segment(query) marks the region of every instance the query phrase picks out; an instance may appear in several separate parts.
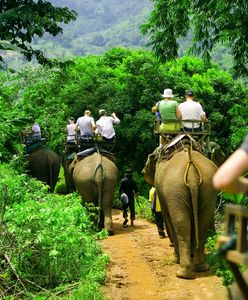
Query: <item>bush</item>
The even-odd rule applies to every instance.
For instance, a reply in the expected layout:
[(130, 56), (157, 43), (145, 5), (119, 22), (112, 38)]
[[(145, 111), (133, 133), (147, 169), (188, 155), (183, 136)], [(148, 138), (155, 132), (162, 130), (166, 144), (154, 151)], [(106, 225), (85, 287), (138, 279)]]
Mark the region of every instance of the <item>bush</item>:
[[(24, 175), (18, 175), (6, 165), (1, 165), (1, 177), (1, 183), (4, 182), (5, 189), (1, 192), (7, 201), (5, 208), (4, 221), (5, 225), (0, 232), (1, 236), (0, 245), (1, 275), (0, 290), (1, 299), (5, 292), (20, 292), (25, 294), (24, 298), (26, 299), (28, 291), (36, 292), (43, 288), (54, 288), (58, 285), (80, 281), (88, 285), (92, 282), (96, 285), (102, 283), (105, 278), (105, 267), (109, 259), (101, 252), (101, 248), (96, 242), (97, 237), (107, 236), (104, 232), (95, 234), (94, 227), (89, 217), (88, 210), (81, 205), (81, 200), (76, 193), (64, 196), (53, 194), (48, 194), (43, 184)], [(17, 285), (14, 291), (17, 277)], [(79, 287), (83, 288), (81, 283)]]
[(216, 245), (217, 240), (219, 235), (214, 235), (210, 237), (209, 237), (205, 246), (207, 252), (207, 259), (209, 263), (214, 274), (220, 277), (222, 277), (223, 284), (227, 286), (231, 284), (232, 283), (234, 279), (234, 275), (233, 274), (228, 266), (227, 262), (224, 259), (224, 258), (217, 254)]
[(135, 207), (137, 215), (141, 218), (143, 218), (151, 222), (154, 222), (154, 217), (151, 210), (150, 205), (150, 203), (148, 199), (144, 197), (140, 196), (139, 195), (137, 202), (136, 200), (136, 205)]

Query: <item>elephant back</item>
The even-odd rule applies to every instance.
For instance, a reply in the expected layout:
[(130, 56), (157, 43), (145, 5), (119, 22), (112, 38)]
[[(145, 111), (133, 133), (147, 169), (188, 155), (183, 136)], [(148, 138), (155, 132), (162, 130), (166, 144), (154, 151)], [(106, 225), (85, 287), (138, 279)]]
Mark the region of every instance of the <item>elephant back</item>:
[(34, 177), (50, 186), (50, 190), (52, 193), (54, 189), (58, 179), (60, 168), (60, 159), (59, 155), (54, 152), (53, 151), (41, 146), (28, 155), (28, 160), (29, 164), (28, 165), (29, 173)]
[(104, 180), (105, 177), (110, 178), (115, 175), (118, 171), (114, 161), (111, 158), (101, 154), (95, 152), (95, 153), (92, 154), (83, 158), (84, 159), (78, 158), (78, 157), (74, 159), (70, 165), (69, 169), (74, 178), (77, 177), (76, 173), (84, 173), (84, 176), (80, 176), (81, 180), (85, 180), (86, 181), (91, 180), (94, 182), (96, 179), (96, 174), (98, 173), (99, 169), (102, 169), (102, 176), (101, 180)]

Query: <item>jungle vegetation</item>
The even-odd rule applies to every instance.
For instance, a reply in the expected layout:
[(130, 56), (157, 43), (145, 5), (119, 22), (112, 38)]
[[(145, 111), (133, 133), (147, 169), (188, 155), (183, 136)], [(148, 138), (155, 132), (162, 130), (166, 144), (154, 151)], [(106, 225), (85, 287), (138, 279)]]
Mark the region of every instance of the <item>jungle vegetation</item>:
[[(17, 50), (25, 56), (29, 62), (34, 57), (38, 63), (45, 64), (51, 64), (51, 62), (46, 58), (41, 50), (34, 49), (30, 44), (37, 35), (40, 39), (46, 32), (54, 36), (55, 36), (63, 31), (60, 24), (63, 23), (67, 24), (69, 22), (76, 19), (76, 12), (68, 9), (67, 7), (54, 7), (50, 2), (44, 1), (37, 1), (27, 0), (23, 1), (18, 0), (14, 1), (2, 1), (0, 8), (0, 18), (1, 22), (0, 29), (0, 49), (5, 50)], [(0, 61), (4, 59), (0, 54)]]
[[(47, 139), (48, 146), (59, 154), (63, 154), (65, 138), (65, 127), (70, 116), (77, 118), (82, 115), (85, 109), (91, 110), (94, 118), (98, 119), (98, 110), (103, 107), (109, 113), (116, 112), (122, 123), (116, 127), (116, 162), (121, 176), (127, 167), (133, 169), (135, 178), (140, 188), (143, 214), (149, 210), (146, 201), (149, 188), (143, 179), (141, 172), (148, 154), (154, 150), (159, 142), (153, 132), (154, 118), (150, 108), (160, 99), (164, 89), (168, 87), (172, 88), (178, 102), (182, 102), (185, 89), (195, 90), (197, 100), (202, 103), (212, 126), (211, 139), (220, 144), (224, 152), (228, 155), (238, 147), (248, 132), (247, 123), (248, 111), (247, 86), (214, 63), (195, 56), (186, 55), (171, 61), (161, 62), (157, 55), (148, 50), (118, 47), (112, 48), (110, 43), (110, 49), (103, 53), (91, 54), (81, 51), (72, 56), (70, 64), (30, 67), (26, 67), (17, 72), (7, 69), (0, 70), (0, 204), (2, 208), (0, 223), (0, 297), (32, 299), (34, 294), (40, 299), (44, 299), (48, 296), (69, 299), (103, 299), (97, 288), (105, 279), (105, 266), (108, 260), (96, 243), (97, 239), (107, 235), (104, 231), (97, 234), (90, 217), (94, 216), (95, 208), (82, 206), (76, 193), (64, 195), (63, 171), (55, 194), (48, 194), (46, 186), (26, 175), (25, 148), (20, 139), (21, 130), (30, 127), (35, 120), (41, 125), (42, 133)], [(75, 14), (69, 10), (58, 11), (48, 6), (55, 14), (52, 29), (56, 34), (62, 30), (55, 26), (58, 21), (67, 21), (74, 19)], [(99, 0), (92, 17), (92, 1), (84, 1), (84, 8), (89, 14), (89, 19), (97, 15), (108, 17), (101, 9), (104, 2)], [(30, 59), (35, 52), (23, 45), (35, 36), (26, 31), (28, 35), (21, 37), (15, 45), (28, 52)], [(44, 19), (36, 19), (41, 38), (51, 24), (49, 19), (44, 26), (38, 22)], [(16, 26), (30, 30), (27, 19), (19, 20)], [(70, 7), (71, 1), (62, 1), (71, 9), (77, 10), (81, 2), (74, 0), (74, 6)], [(38, 42), (35, 38), (34, 43), (43, 43), (46, 39), (42, 39)], [(124, 9), (121, 2), (115, 4)], [(114, 17), (110, 17), (109, 22), (113, 22)], [(238, 201), (227, 197), (228, 201)], [(86, 20), (80, 30), (86, 26)], [(26, 1), (15, 1), (22, 4)], [(8, 40), (8, 36), (0, 39)], [(101, 38), (96, 42), (101, 44)], [(139, 1), (139, 5), (145, 2)]]
[(226, 0), (211, 1), (167, 0), (153, 0), (154, 7), (146, 24), (143, 25), (143, 33), (148, 34), (150, 38), (149, 42), (153, 50), (162, 61), (173, 59), (178, 56), (179, 42), (179, 38), (186, 38), (189, 32), (192, 32), (191, 45), (191, 52), (197, 54), (201, 53), (205, 61), (209, 61), (211, 57), (211, 52), (214, 46), (219, 42), (224, 43), (231, 51), (234, 63), (233, 65), (234, 73), (239, 76), (243, 75), (248, 76), (248, 49), (247, 45), (248, 35), (247, 23), (248, 15), (248, 6), (247, 2), (242, 0), (234, 1), (224, 1)]
[[(153, 131), (155, 117), (151, 112), (151, 107), (159, 100), (165, 87), (172, 87), (178, 101), (183, 101), (184, 90), (190, 88), (194, 90), (198, 101), (202, 102), (212, 125), (212, 139), (220, 144), (227, 155), (239, 146), (243, 138), (248, 132), (246, 124), (248, 108), (247, 87), (240, 82), (233, 79), (231, 75), (213, 63), (205, 63), (201, 58), (186, 56), (171, 62), (161, 63), (152, 52), (144, 50), (133, 50), (122, 48), (114, 48), (101, 55), (92, 55), (74, 58), (73, 63), (63, 68), (41, 66), (34, 68), (25, 68), (17, 73), (1, 70), (0, 96), (1, 112), (0, 118), (1, 198), (1, 204), (4, 209), (1, 224), (7, 224), (1, 230), (2, 244), (0, 256), (4, 266), (3, 288), (12, 283), (19, 276), (19, 289), (26, 297), (29, 292), (48, 292), (58, 286), (63, 290), (78, 282), (79, 276), (86, 284), (91, 284), (85, 278), (99, 276), (98, 284), (104, 281), (104, 273), (94, 275), (91, 268), (85, 273), (72, 264), (78, 264), (78, 256), (62, 259), (62, 253), (71, 253), (70, 248), (83, 226), (83, 232), (87, 235), (83, 240), (87, 243), (95, 243), (92, 239), (94, 230), (84, 210), (80, 213), (78, 195), (48, 195), (45, 187), (37, 186), (38, 182), (25, 176), (25, 148), (20, 139), (20, 131), (32, 125), (35, 119), (41, 126), (43, 135), (47, 137), (49, 147), (63, 155), (65, 136), (64, 129), (70, 116), (77, 118), (82, 115), (85, 109), (91, 110), (94, 118), (98, 119), (98, 109), (105, 108), (109, 113), (116, 112), (122, 123), (116, 127), (116, 142), (115, 153), (121, 177), (125, 168), (133, 168), (143, 201), (148, 195), (149, 187), (144, 181), (141, 172), (148, 154), (154, 150), (158, 143)], [(90, 259), (101, 264), (95, 270), (105, 269), (102, 264), (107, 262), (97, 247), (90, 255)], [(46, 267), (52, 272), (49, 278), (40, 278), (38, 282), (30, 261), (35, 260), (36, 270), (47, 272)], [(58, 245), (53, 243), (53, 237), (49, 234), (68, 240), (63, 249)], [(68, 259), (72, 265), (72, 274), (64, 275), (62, 264), (68, 264)], [(61, 229), (66, 227), (76, 231), (72, 241), (67, 232)], [(64, 192), (63, 183), (59, 182), (56, 192)], [(141, 204), (143, 213), (150, 209), (147, 205)], [(12, 257), (10, 266), (6, 261), (6, 256)], [(6, 243), (10, 237), (14, 240), (10, 244)], [(115, 202), (119, 203), (117, 193)], [(26, 252), (26, 246), (32, 250)], [(85, 289), (84, 285), (80, 284), (80, 288)], [(52, 212), (57, 214), (55, 220)], [(11, 266), (15, 267), (15, 275)], [(21, 235), (19, 230), (26, 233)], [(73, 270), (78, 270), (75, 275)], [(82, 259), (86, 258), (84, 253)]]
[[(35, 23), (35, 28), (39, 34), (34, 34), (35, 30), (32, 30), (32, 36), (29, 36), (28, 43), (32, 39), (31, 44), (27, 43), (27, 47), (32, 47), (41, 58), (41, 50), (46, 58), (53, 58), (53, 60), (65, 61), (74, 56), (84, 56), (92, 54), (102, 54), (114, 47), (127, 47), (132, 49), (151, 48), (148, 44), (153, 41), (152, 35), (142, 35), (140, 28), (143, 24), (147, 23), (151, 14), (156, 7), (155, 5), (156, 1), (144, 0), (138, 0), (136, 1), (128, 0), (124, 2), (120, 0), (93, 0), (89, 1), (67, 0), (51, 0), (50, 3), (55, 7), (52, 9), (50, 4), (45, 6), (50, 16), (52, 11), (56, 11), (56, 16), (52, 21), (46, 20), (49, 25), (50, 31), (46, 31), (42, 23), (38, 18)], [(231, 71), (233, 60), (226, 43), (222, 44), (218, 43), (211, 52), (212, 59), (226, 70)], [(0, 51), (5, 63), (4, 65), (12, 68), (18, 70), (27, 65), (27, 61), (21, 55), (16, 52), (10, 51)], [(192, 30), (190, 30), (185, 38), (178, 38), (178, 53), (180, 57), (186, 54), (193, 38)], [(64, 23), (58, 22), (55, 28), (51, 28), (51, 24), (55, 24), (61, 14), (66, 20)], [(23, 1), (15, 1), (16, 5), (24, 4), (28, 5), (34, 1), (28, 0)], [(14, 21), (20, 24), (21, 20), (26, 26), (31, 22), (24, 23), (27, 11), (21, 19)], [(2, 32), (6, 35), (13, 20), (8, 26), (4, 26)], [(64, 9), (58, 10), (59, 7), (68, 7), (68, 12)], [(3, 12), (10, 6), (1, 6)], [(8, 43), (5, 47), (9, 47), (14, 48), (13, 44)], [(36, 4), (36, 10), (43, 5)], [(35, 64), (36, 60), (33, 59), (31, 65)], [(44, 60), (46, 63), (51, 64), (51, 61)], [(71, 19), (68, 24), (69, 16)], [(28, 36), (26, 33), (25, 40)], [(166, 44), (171, 47), (170, 43)], [(42, 59), (38, 60), (42, 63)]]

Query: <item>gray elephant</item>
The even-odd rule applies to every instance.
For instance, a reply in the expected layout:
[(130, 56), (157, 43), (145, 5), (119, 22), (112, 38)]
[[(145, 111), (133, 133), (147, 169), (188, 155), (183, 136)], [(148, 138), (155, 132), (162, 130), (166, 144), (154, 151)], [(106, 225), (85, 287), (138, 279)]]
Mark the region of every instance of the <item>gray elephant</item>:
[(226, 157), (226, 156), (222, 150), (219, 144), (215, 143), (217, 142), (210, 141), (209, 146), (209, 156), (208, 156), (218, 167), (225, 161)]
[(66, 181), (70, 191), (73, 185), (78, 191), (82, 198), (87, 203), (92, 203), (102, 209), (102, 213), (100, 216), (99, 228), (106, 228), (110, 235), (113, 235), (112, 209), (112, 205), (114, 196), (114, 192), (118, 179), (118, 170), (115, 164), (112, 156), (110, 156), (106, 153), (101, 153), (98, 151), (83, 157), (78, 154), (70, 164), (65, 173), (67, 178)]
[(28, 165), (28, 173), (32, 176), (43, 182), (48, 185), (49, 185), (50, 189), (50, 192), (53, 192), (57, 182), (59, 174), (61, 161), (60, 156), (54, 152), (41, 145), (40, 145), (27, 155)]
[(176, 275), (181, 278), (190, 279), (194, 277), (194, 272), (203, 272), (209, 270), (209, 265), (205, 262), (204, 249), (209, 227), (212, 221), (214, 214), (217, 192), (212, 185), (212, 177), (217, 169), (216, 165), (201, 153), (192, 147), (191, 141), (185, 146), (181, 140), (167, 148), (165, 152), (161, 151), (159, 160), (156, 162), (155, 177), (152, 177), (150, 172), (145, 172), (145, 180), (150, 184), (155, 186), (160, 202), (163, 215), (169, 228), (169, 234), (174, 244), (176, 258), (180, 265)]

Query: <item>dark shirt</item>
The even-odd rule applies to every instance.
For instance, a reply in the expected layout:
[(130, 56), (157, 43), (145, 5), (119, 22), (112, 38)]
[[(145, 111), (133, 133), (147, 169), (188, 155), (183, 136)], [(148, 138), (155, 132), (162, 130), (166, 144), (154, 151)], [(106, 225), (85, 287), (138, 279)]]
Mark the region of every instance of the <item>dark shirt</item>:
[(138, 189), (136, 183), (131, 179), (127, 178), (123, 178), (120, 182), (120, 186), (119, 191), (120, 194), (124, 192), (125, 193), (126, 193), (129, 199), (134, 199), (134, 193), (138, 193)]

